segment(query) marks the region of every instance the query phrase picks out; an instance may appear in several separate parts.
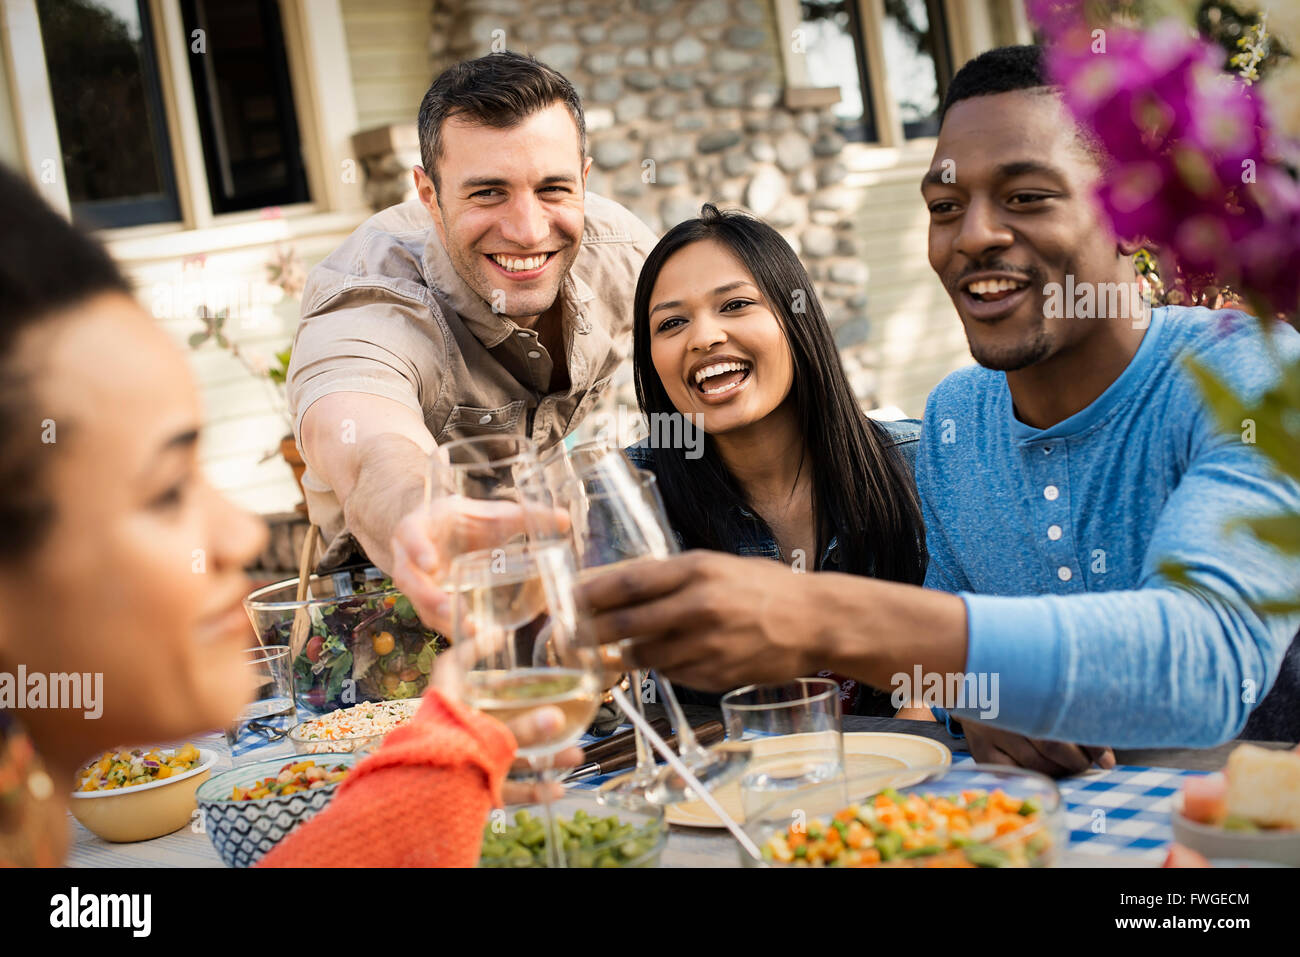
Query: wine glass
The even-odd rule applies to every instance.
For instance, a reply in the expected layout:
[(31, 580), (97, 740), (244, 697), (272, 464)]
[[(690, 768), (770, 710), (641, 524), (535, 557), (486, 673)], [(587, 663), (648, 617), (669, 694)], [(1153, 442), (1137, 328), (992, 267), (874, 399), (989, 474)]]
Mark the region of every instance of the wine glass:
[[(653, 474), (636, 468), (619, 452), (598, 457), (555, 495), (557, 505), (568, 508), (575, 553), (581, 568), (580, 578), (592, 577), (619, 563), (647, 557), (666, 557), (678, 551)], [(706, 749), (699, 745), (669, 681), (661, 675), (656, 675), (676, 730), (681, 758), (701, 783), (712, 788), (740, 774), (747, 759), (743, 752)], [(655, 769), (647, 746), (637, 734), (638, 768), (605, 792), (606, 800), (612, 803), (646, 800), (659, 804), (669, 804), (692, 796), (688, 785), (672, 768)], [(641, 711), (640, 672), (634, 673), (635, 706)]]
[(575, 596), (576, 572), (572, 552), (565, 542), (511, 544), (455, 557), (450, 572), (453, 632), (458, 662), (464, 670), (462, 685), (468, 705), (506, 722), (542, 706), (555, 706), (565, 715), (563, 724), (551, 737), (519, 748), (518, 755), (527, 759), (539, 776), (548, 829), (548, 865), (564, 866), (561, 837), (556, 830), (550, 796), (554, 755), (577, 742), (595, 716), (601, 696), (599, 653), (591, 633), (578, 613)]

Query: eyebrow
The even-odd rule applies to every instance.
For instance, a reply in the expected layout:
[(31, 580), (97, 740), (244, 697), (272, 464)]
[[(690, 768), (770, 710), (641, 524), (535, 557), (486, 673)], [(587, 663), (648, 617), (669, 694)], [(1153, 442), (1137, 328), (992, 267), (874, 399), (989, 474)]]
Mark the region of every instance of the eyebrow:
[[(717, 296), (741, 287), (751, 285), (749, 281), (743, 280), (739, 280), (734, 282), (717, 287), (709, 295)], [(681, 307), (684, 303), (680, 300), (672, 300), (659, 303), (651, 309), (649, 314), (652, 315), (656, 312), (661, 310)]]
[[(479, 176), (469, 178), (462, 182), (461, 188), (506, 187), (510, 185), (510, 181), (500, 177)], [(545, 177), (540, 181), (540, 185), (563, 184), (573, 184), (577, 181), (575, 175), (567, 174), (552, 174)]]
[(176, 433), (166, 440), (158, 450), (154, 457), (156, 459), (175, 451), (187, 452), (198, 444), (200, 434), (198, 428), (191, 428)]
[[(1046, 175), (1058, 179), (1063, 178), (1060, 170), (1055, 167), (1040, 162), (1029, 160), (1022, 160), (998, 165), (993, 172), (997, 180), (1004, 180), (1026, 175)], [(943, 181), (944, 170), (930, 170), (924, 176), (922, 182), (922, 188), (928, 185), (953, 185)]]

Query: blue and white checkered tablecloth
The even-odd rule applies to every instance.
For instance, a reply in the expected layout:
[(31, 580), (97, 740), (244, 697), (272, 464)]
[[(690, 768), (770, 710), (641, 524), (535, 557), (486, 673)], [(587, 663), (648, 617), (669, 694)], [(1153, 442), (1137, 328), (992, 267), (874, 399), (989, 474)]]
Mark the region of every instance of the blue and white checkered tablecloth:
[[(1181, 788), (1185, 777), (1206, 775), (1211, 772), (1121, 765), (1109, 770), (1095, 769), (1080, 775), (1056, 781), (1065, 806), (1070, 853), (1094, 856), (1120, 854), (1139, 857), (1156, 864), (1162, 861), (1173, 838), (1170, 817), (1173, 797)], [(623, 772), (590, 778), (570, 786), (583, 789), (594, 789)], [(968, 753), (953, 753), (953, 766), (974, 762)], [(601, 739), (584, 737), (582, 744), (586, 745)]]

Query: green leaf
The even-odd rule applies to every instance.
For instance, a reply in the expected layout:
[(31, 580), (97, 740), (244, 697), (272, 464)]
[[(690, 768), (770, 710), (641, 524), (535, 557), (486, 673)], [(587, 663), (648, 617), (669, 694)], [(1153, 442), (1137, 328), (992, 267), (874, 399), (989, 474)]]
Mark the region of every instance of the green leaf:
[(1300, 555), (1300, 514), (1288, 513), (1284, 514), (1236, 518), (1227, 523), (1227, 531), (1245, 527), (1260, 541), (1282, 551), (1287, 554)]
[(188, 343), (191, 348), (197, 348), (203, 344), (209, 337), (209, 332), (204, 331), (202, 332), (197, 332), (189, 336)]
[(1287, 599), (1277, 599), (1256, 603), (1253, 607), (1263, 615), (1282, 615), (1300, 612), (1300, 595), (1295, 598)]

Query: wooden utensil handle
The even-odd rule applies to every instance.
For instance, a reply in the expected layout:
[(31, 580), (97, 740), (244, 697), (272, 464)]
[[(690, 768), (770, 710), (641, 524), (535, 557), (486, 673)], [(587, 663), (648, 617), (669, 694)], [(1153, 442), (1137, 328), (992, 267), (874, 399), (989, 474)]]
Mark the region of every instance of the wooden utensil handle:
[[(706, 746), (722, 740), (725, 736), (725, 729), (720, 721), (712, 721), (693, 729), (699, 744)], [(601, 774), (606, 774), (617, 771), (625, 770), (635, 766), (636, 760), (635, 750), (629, 753), (619, 754), (607, 760), (599, 760)], [(664, 740), (671, 747), (677, 747), (677, 736), (673, 735)]]

